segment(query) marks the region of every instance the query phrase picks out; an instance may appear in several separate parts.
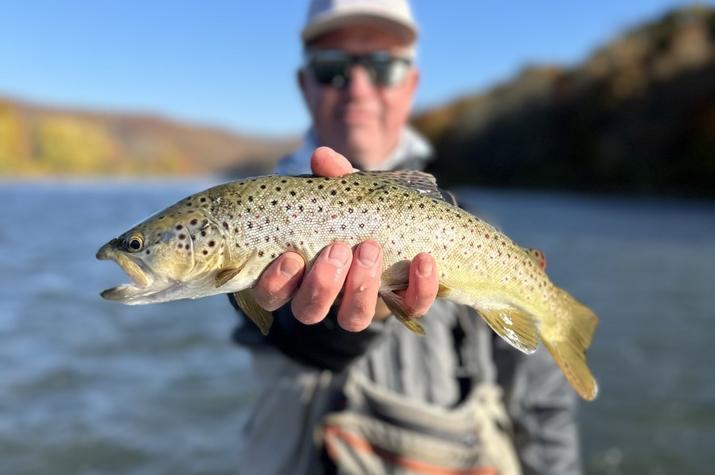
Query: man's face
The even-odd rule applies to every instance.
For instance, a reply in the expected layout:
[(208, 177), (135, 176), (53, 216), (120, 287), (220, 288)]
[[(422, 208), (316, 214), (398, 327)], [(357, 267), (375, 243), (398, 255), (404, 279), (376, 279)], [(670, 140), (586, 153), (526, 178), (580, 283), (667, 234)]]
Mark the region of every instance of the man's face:
[[(319, 84), (310, 70), (304, 68), (299, 71), (299, 82), (305, 100), (311, 114), (320, 145), (326, 145), (345, 155), (355, 166), (362, 168), (375, 168), (386, 159), (398, 143), (401, 132), (408, 118), (413, 96), (418, 80), (418, 72), (411, 66), (401, 83), (391, 86), (374, 85), (363, 65), (353, 65), (350, 70), (350, 80), (342, 87)], [(325, 34), (311, 44), (311, 50), (337, 50), (357, 55), (379, 52), (384, 52), (403, 57), (408, 56), (408, 47), (395, 35), (381, 29), (363, 26), (348, 26)]]

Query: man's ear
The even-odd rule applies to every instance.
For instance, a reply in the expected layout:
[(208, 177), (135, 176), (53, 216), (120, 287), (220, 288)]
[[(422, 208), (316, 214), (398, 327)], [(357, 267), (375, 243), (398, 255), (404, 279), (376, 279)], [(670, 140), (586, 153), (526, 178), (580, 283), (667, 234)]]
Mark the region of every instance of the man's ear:
[(408, 85), (407, 85), (411, 93), (414, 94), (420, 81), (420, 71), (416, 68), (412, 68), (407, 77)]
[(306, 72), (304, 68), (299, 68), (296, 72), (296, 78), (299, 88), (304, 99), (305, 101), (306, 97), (306, 83), (307, 79), (306, 76)]

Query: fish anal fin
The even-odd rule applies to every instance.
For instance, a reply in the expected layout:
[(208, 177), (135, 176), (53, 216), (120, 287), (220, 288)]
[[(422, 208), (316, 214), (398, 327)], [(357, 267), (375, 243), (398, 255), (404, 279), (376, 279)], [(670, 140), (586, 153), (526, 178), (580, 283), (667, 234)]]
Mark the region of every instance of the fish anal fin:
[(226, 268), (217, 272), (215, 278), (215, 283), (216, 289), (224, 285), (231, 280), (241, 272), (241, 268)]
[(512, 306), (501, 306), (482, 308), (476, 308), (479, 313), (494, 331), (511, 345), (517, 349), (527, 354), (533, 353), (536, 349), (540, 340), (537, 327), (534, 319), (531, 315), (520, 309)]
[(236, 303), (241, 310), (259, 329), (263, 335), (267, 335), (273, 323), (274, 318), (272, 313), (259, 306), (254, 297), (251, 289), (246, 289), (232, 294)]
[(584, 351), (577, 348), (572, 342), (566, 341), (552, 341), (550, 342), (545, 340), (544, 344), (551, 354), (568, 381), (573, 388), (583, 399), (591, 401), (596, 398), (598, 391), (598, 386), (596, 381), (587, 365)]
[(590, 309), (578, 301), (565, 291), (559, 289), (561, 297), (567, 311), (562, 321), (561, 331), (557, 334), (544, 333), (543, 341), (549, 351), (573, 388), (581, 397), (587, 400), (592, 400), (596, 398), (598, 391), (598, 385), (587, 364), (586, 351), (590, 345), (596, 328), (598, 324), (598, 318)]

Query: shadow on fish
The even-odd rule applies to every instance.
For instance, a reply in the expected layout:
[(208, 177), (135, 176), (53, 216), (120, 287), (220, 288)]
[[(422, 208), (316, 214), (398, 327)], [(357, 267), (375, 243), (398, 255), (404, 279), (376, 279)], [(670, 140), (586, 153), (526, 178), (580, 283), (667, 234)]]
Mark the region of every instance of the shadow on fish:
[(241, 309), (266, 335), (272, 324), (274, 316), (257, 305), (249, 291), (266, 267), (285, 250), (301, 254), (308, 265), (328, 244), (339, 240), (354, 246), (369, 238), (383, 245), (384, 265), (379, 294), (393, 314), (414, 333), (425, 334), (421, 324), (410, 318), (399, 292), (407, 287), (409, 260), (422, 251), (434, 256), (440, 276), (439, 297), (474, 307), (494, 331), (514, 347), (527, 354), (535, 352), (539, 342), (543, 342), (575, 390), (583, 399), (592, 400), (597, 396), (597, 384), (586, 363), (585, 354), (599, 320), (591, 310), (552, 283), (545, 272), (545, 258), (540, 252), (520, 247), (489, 224), (444, 200), (431, 175), (414, 171), (358, 172), (339, 178), (304, 176), (262, 176), (220, 185), (188, 197), (158, 213), (98, 249), (97, 259), (113, 259), (134, 281), (103, 291), (102, 298), (129, 304), (147, 304), (233, 292)]

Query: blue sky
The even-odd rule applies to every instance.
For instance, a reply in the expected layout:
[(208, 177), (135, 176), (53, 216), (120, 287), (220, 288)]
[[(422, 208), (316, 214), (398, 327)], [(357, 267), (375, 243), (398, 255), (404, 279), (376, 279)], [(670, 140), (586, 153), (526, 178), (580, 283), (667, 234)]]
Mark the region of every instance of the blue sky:
[[(271, 134), (293, 134), (301, 132), (309, 122), (295, 83), (295, 71), (300, 61), (299, 34), (308, 0), (252, 1), (245, 0), (185, 1), (49, 1), (27, 0), (5, 2), (0, 17), (0, 96), (11, 96), (37, 102), (96, 109), (158, 114), (192, 122), (223, 127), (241, 132)], [(675, 6), (697, 3), (671, 0), (603, 0), (598, 2), (570, 1), (413, 0), (413, 8), (422, 31), (419, 55), (422, 79), (415, 106), (422, 109), (470, 92), (479, 91), (511, 76), (526, 64), (550, 63), (575, 64), (587, 56), (592, 50), (634, 24), (659, 15)]]

